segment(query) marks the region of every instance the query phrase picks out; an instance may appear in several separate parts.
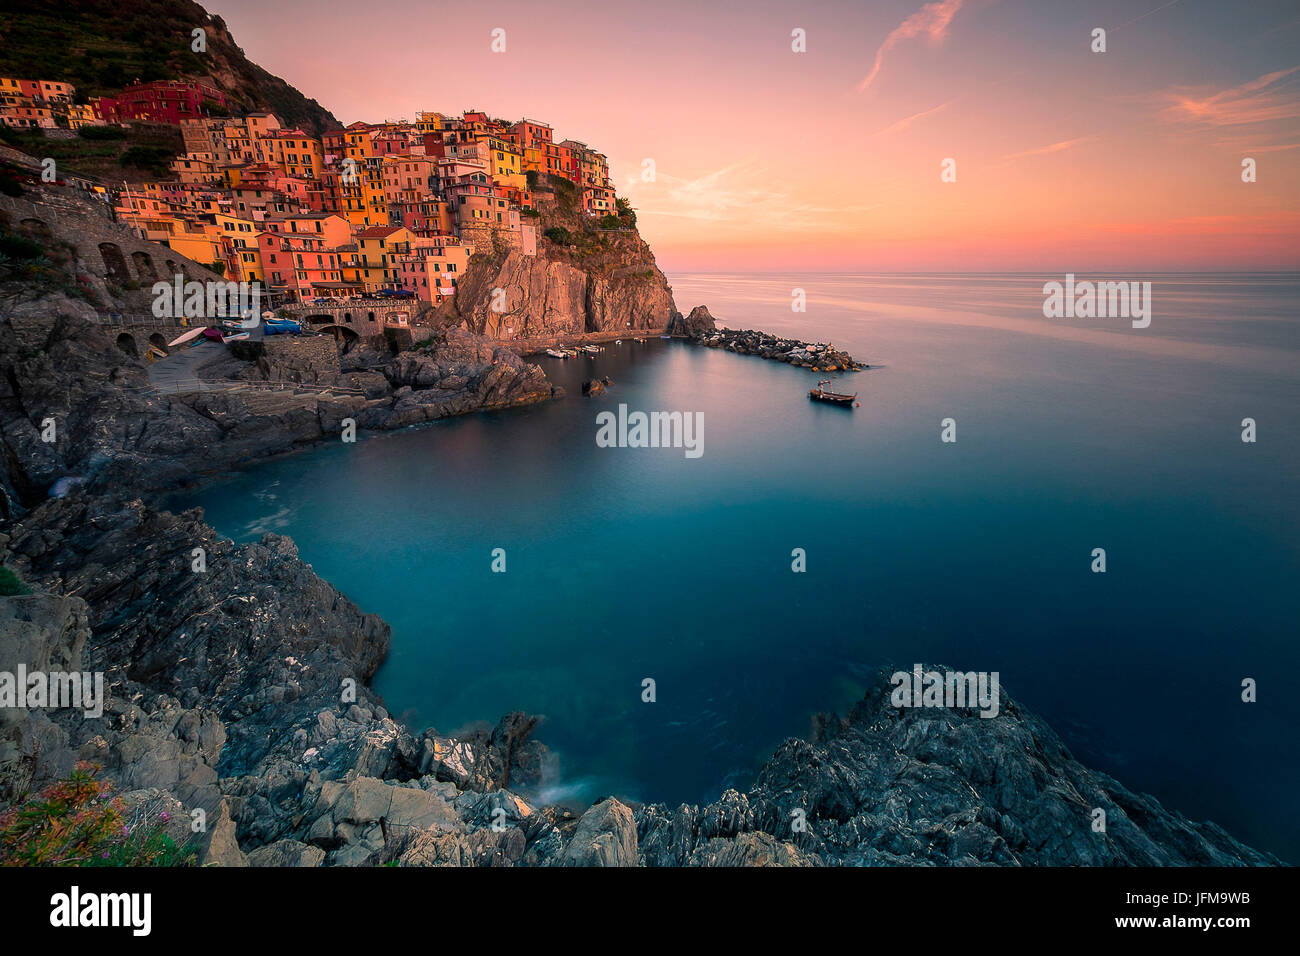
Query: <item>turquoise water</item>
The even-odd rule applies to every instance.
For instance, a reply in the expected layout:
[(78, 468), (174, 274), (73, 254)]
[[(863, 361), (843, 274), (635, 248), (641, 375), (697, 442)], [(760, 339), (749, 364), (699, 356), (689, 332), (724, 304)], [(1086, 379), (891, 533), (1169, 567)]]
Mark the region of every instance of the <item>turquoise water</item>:
[[(454, 732), (517, 708), (546, 715), (540, 736), (559, 757), (544, 798), (584, 800), (608, 793), (669, 802), (710, 800), (726, 785), (743, 787), (780, 739), (808, 733), (813, 712), (852, 705), (871, 667), (927, 661), (999, 673), (1004, 687), (1050, 721), (1078, 757), (1195, 818), (1212, 818), (1247, 841), (1300, 861), (1297, 809), (1300, 660), (1297, 637), (1300, 506), (1293, 479), (1300, 461), (1299, 276), (1154, 276), (1152, 326), (1138, 331), (1121, 320), (1042, 318), (1042, 276), (673, 276), (679, 308), (706, 303), (723, 322), (830, 342), (881, 368), (841, 378), (862, 404), (850, 411), (807, 401), (814, 374), (776, 363), (654, 339), (609, 348), (595, 359), (539, 360), (570, 395), (560, 402), (361, 438), (255, 466), (176, 502), (202, 505), (217, 530), (242, 542), (269, 530), (291, 535), (316, 572), (393, 626), (393, 651), (374, 682), (392, 711), (415, 726)], [(595, 414), (623, 403), (633, 410), (704, 412), (703, 457), (688, 460), (680, 449), (597, 448)], [(608, 395), (584, 400), (578, 384), (593, 373), (614, 378)], [(1259, 703), (1240, 702), (1242, 678), (1258, 681)], [(958, 442), (940, 442), (940, 419), (956, 419)], [(1090, 573), (1093, 548), (1107, 549), (1107, 574)], [(1240, 441), (1242, 418), (1258, 421), (1258, 443)], [(792, 288), (806, 290), (808, 312), (791, 312)], [(806, 549), (807, 572), (791, 572), (792, 549)], [(493, 548), (506, 549), (506, 573), (491, 573)], [(641, 701), (643, 678), (656, 680), (657, 702)]]

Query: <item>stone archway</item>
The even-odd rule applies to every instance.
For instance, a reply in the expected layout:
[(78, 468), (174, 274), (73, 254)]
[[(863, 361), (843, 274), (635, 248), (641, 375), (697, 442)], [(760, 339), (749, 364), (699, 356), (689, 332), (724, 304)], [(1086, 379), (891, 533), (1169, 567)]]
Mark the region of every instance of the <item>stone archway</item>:
[(354, 329), (338, 324), (320, 326), (318, 331), (332, 333), (338, 343), (344, 347), (345, 349), (360, 339), (360, 335)]
[(99, 244), (98, 248), (105, 268), (105, 273), (110, 280), (117, 283), (123, 283), (130, 280), (130, 274), (127, 267), (126, 260), (119, 246), (114, 243), (106, 242)]
[(149, 341), (150, 345), (167, 354), (167, 339), (160, 333), (156, 332), (149, 335)]
[(125, 354), (134, 358), (138, 358), (139, 354), (134, 337), (129, 333), (123, 332), (118, 335), (116, 341), (117, 347)]
[(142, 283), (151, 283), (159, 281), (157, 272), (151, 258), (146, 252), (136, 251), (131, 256), (137, 275)]

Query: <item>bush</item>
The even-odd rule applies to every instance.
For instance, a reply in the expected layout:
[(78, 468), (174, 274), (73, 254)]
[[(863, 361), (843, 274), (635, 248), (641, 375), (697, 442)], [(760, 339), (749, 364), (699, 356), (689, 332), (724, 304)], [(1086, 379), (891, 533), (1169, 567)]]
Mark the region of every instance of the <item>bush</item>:
[(110, 785), (94, 778), (98, 768), (81, 762), (68, 778), (49, 787), (37, 797), (0, 815), (0, 866), (182, 866), (195, 864), (197, 853), (189, 844), (178, 846), (164, 833), (169, 818), (164, 812), (155, 820), (141, 819), (131, 828), (120, 799), (109, 799)]
[(544, 235), (546, 239), (555, 244), (562, 245), (567, 245), (571, 243), (572, 239), (571, 235), (568, 230), (561, 227), (552, 227), (545, 230)]
[(41, 257), (44, 251), (40, 243), (24, 237), (10, 234), (0, 234), (0, 254), (16, 259), (35, 259)]
[(119, 164), (124, 167), (131, 166), (143, 169), (164, 169), (174, 156), (171, 150), (165, 147), (138, 145), (126, 149), (119, 158)]
[(621, 219), (617, 215), (609, 214), (602, 217), (600, 221), (600, 227), (607, 230), (621, 228), (623, 224)]
[(540, 218), (541, 213), (537, 210), (532, 208), (523, 208), (522, 212), (526, 217), (535, 218)]
[(525, 175), (527, 185), (530, 190), (536, 188), (539, 178), (539, 173), (535, 170), (526, 170)]
[(127, 134), (125, 130), (116, 126), (83, 126), (78, 131), (78, 136), (83, 139), (90, 140), (123, 140)]
[(17, 574), (7, 567), (0, 566), (0, 596), (13, 596), (32, 593)]
[(551, 186), (556, 195), (557, 201), (567, 205), (572, 205), (575, 200), (576, 188), (573, 182), (563, 177), (553, 175), (549, 177)]

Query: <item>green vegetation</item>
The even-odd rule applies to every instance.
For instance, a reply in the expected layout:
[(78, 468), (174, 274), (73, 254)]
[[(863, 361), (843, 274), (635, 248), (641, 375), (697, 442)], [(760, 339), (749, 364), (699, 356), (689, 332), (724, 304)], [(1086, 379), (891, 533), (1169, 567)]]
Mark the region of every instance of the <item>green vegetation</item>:
[(562, 206), (573, 207), (576, 202), (576, 188), (573, 182), (565, 178), (551, 175), (548, 179), (551, 187), (555, 193), (557, 202)]
[(606, 230), (623, 228), (623, 221), (616, 215), (610, 214), (601, 218), (600, 223), (601, 228)]
[(0, 815), (0, 866), (194, 866), (198, 851), (188, 843), (178, 845), (165, 831), (171, 818), (164, 812), (129, 822), (122, 800), (108, 796), (112, 786), (96, 779), (97, 767), (80, 762), (68, 778), (45, 789), (40, 795)]
[(524, 208), (520, 211), (526, 216), (530, 218), (540, 218), (541, 214), (539, 211), (533, 208)]
[(16, 131), (9, 143), (32, 156), (54, 158), (58, 173), (73, 172), (93, 177), (108, 183), (120, 183), (124, 180), (135, 183), (172, 177), (167, 167), (172, 158), (184, 151), (183, 138), (178, 128), (165, 124), (134, 123), (130, 128), (112, 127), (82, 127), (77, 138), (65, 139), (47, 139), (38, 131)]
[(36, 259), (44, 256), (44, 248), (39, 242), (22, 236), (0, 232), (0, 254), (11, 259)]
[(11, 596), (28, 594), (32, 592), (16, 573), (7, 567), (0, 565), (0, 596)]
[[(3, 41), (0, 45), (0, 76), (33, 78), (33, 64), (40, 64), (40, 79), (68, 81), (76, 85), (78, 102), (116, 93), (133, 82), (227, 75), (233, 80), (223, 89), (239, 113), (264, 109), (275, 113), (287, 127), (300, 127), (318, 136), (322, 130), (338, 128), (338, 121), (314, 100), (247, 60), (235, 44), (226, 38), (226, 23), (191, 0), (84, 0), (72, 5), (58, 0), (29, 0), (20, 4), (7, 4), (2, 25)], [(191, 31), (197, 26), (207, 26), (207, 53), (201, 54), (191, 51)]]
[(540, 174), (535, 170), (526, 170), (525, 175), (528, 188), (531, 190), (536, 188)]
[(32, 236), (16, 234), (0, 228), (0, 282), (17, 281), (30, 288), (60, 293), (85, 300), (97, 308), (104, 305), (89, 276), (76, 271), (75, 260), (76, 248), (66, 241), (56, 240), (47, 245)]
[(562, 227), (552, 227), (545, 230), (544, 235), (547, 240), (555, 244), (562, 245), (567, 245), (571, 243), (573, 238), (569, 231)]
[(635, 228), (637, 220), (636, 214), (627, 199), (623, 198), (616, 198), (616, 205), (617, 215), (621, 218), (626, 220), (629, 227)]
[(157, 173), (159, 178), (165, 178), (168, 173), (168, 165), (176, 154), (172, 153), (165, 147), (141, 145), (128, 147), (118, 158), (119, 164), (124, 167), (132, 167)]
[(117, 126), (83, 126), (78, 131), (78, 136), (83, 139), (90, 140), (120, 140), (125, 138), (126, 130)]

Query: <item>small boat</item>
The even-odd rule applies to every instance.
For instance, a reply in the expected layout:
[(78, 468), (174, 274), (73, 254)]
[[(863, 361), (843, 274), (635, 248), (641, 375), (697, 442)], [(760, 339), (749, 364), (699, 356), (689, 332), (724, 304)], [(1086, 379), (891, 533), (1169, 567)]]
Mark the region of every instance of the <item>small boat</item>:
[(203, 330), (202, 335), (207, 338), (213, 341), (219, 342), (223, 341), (224, 335), (223, 331), (221, 329), (214, 327), (208, 327)]
[(615, 341), (615, 345), (620, 345), (622, 344), (622, 340), (620, 339)]
[(852, 395), (834, 392), (822, 387), (831, 384), (830, 380), (823, 380), (818, 382), (816, 387), (809, 391), (809, 399), (851, 408), (857, 397), (857, 392)]
[(662, 334), (658, 337), (661, 339), (670, 339), (673, 337), (670, 335), (666, 334)]
[(169, 348), (186, 343), (204, 334), (206, 328), (200, 327), (188, 331), (167, 344)]
[(596, 354), (602, 351), (598, 346), (588, 344), (581, 347), (581, 350), (589, 354)]
[(567, 356), (562, 352), (553, 348), (549, 348), (545, 350), (545, 354), (554, 358), (564, 359)]
[(239, 333), (230, 335), (225, 338), (226, 342), (245, 340), (249, 338), (249, 332), (241, 332)]

